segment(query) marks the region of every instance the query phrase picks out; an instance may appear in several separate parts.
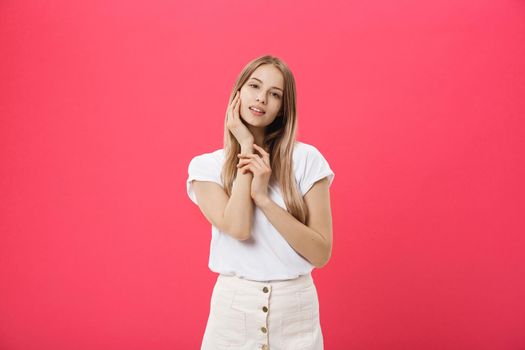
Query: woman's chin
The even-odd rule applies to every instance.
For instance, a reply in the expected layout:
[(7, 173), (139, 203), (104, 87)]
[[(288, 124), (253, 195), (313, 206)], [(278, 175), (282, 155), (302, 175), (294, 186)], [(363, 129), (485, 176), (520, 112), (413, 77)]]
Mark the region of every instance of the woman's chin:
[(241, 116), (241, 120), (242, 120), (247, 124), (251, 125), (256, 126), (259, 124), (260, 119), (257, 118), (253, 116), (249, 115), (248, 118), (245, 118)]
[(266, 122), (266, 118), (257, 116), (249, 115), (248, 118), (245, 118), (241, 116), (241, 120), (247, 125), (255, 127), (266, 127), (269, 123)]

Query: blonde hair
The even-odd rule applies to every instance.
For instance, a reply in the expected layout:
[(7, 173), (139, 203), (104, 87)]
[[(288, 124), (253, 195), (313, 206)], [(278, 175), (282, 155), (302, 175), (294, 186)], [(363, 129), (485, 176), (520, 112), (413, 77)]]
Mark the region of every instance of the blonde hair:
[[(266, 127), (263, 148), (269, 153), (272, 172), (270, 180), (270, 184), (278, 183), (288, 212), (302, 223), (306, 225), (308, 214), (307, 207), (296, 183), (293, 167), (293, 150), (296, 143), (297, 116), (296, 111), (296, 89), (294, 75), (282, 59), (269, 55), (264, 55), (253, 60), (246, 65), (237, 78), (229, 98), (229, 104), (234, 99), (236, 91), (240, 89), (260, 65), (271, 64), (280, 70), (284, 78), (284, 88), (282, 105), (280, 111), (274, 121)], [(226, 193), (231, 197), (232, 186), (237, 173), (238, 153), (241, 153), (241, 147), (236, 138), (227, 127), (227, 114), (224, 125), (224, 165), (222, 169), (221, 176)]]

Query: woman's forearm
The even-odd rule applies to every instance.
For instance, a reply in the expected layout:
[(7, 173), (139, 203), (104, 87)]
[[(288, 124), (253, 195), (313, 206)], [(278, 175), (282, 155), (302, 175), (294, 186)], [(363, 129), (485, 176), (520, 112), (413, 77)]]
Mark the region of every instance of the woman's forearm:
[(298, 220), (292, 215), (268, 197), (264, 197), (258, 205), (270, 222), (296, 252), (315, 266), (319, 268), (324, 266), (330, 258), (331, 254), (331, 247), (323, 236)]
[[(251, 190), (251, 183), (254, 175), (250, 172), (243, 174), (241, 169), (237, 169), (237, 175), (234, 181), (230, 198), (224, 210), (224, 219), (229, 230), (229, 233), (241, 241), (251, 237), (251, 230), (253, 222), (254, 208), (254, 204), (250, 194)], [(254, 150), (252, 145), (241, 146), (241, 153), (246, 154), (253, 154)]]

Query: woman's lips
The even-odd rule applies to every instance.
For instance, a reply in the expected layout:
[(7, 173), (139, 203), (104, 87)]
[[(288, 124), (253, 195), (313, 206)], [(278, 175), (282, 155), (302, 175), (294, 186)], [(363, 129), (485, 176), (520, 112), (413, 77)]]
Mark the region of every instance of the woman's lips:
[(253, 115), (257, 116), (261, 116), (265, 113), (258, 112), (250, 108), (249, 109), (250, 111)]

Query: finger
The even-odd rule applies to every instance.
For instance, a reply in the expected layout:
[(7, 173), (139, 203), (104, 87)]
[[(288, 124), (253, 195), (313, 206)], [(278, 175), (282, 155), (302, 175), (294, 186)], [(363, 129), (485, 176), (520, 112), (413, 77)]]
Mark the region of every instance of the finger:
[(240, 160), (239, 161), (237, 165), (243, 166), (247, 164), (259, 164), (256, 159), (257, 158), (244, 158)]
[(250, 158), (261, 157), (255, 154), (251, 153), (252, 154), (238, 154), (239, 157), (244, 158)]
[(252, 164), (247, 164), (239, 169), (242, 171), (240, 172), (244, 174), (249, 171), (253, 173), (254, 173), (253, 166)]
[(232, 99), (228, 105), (227, 110), (227, 116), (228, 120), (231, 118), (234, 106), (235, 101), (235, 97), (234, 99)]
[(258, 152), (262, 154), (261, 155), (263, 156), (264, 159), (265, 156), (269, 158), (269, 154), (265, 149), (254, 143), (253, 145)]
[(240, 104), (240, 99), (238, 99), (234, 109), (235, 116), (236, 118), (240, 118), (239, 112)]
[(230, 102), (228, 106), (229, 111), (230, 110), (233, 110), (239, 98), (239, 92), (238, 90)]
[(237, 92), (232, 99), (230, 103), (230, 108), (231, 106), (232, 110), (238, 100), (239, 94), (238, 92)]
[(244, 164), (240, 165), (239, 169), (240, 168), (249, 167), (253, 169), (260, 169), (262, 165), (254, 160), (253, 159), (249, 159), (244, 162)]
[(252, 145), (257, 148), (256, 149), (260, 151), (261, 154), (265, 155), (269, 155), (269, 153), (263, 148), (255, 143)]
[(266, 166), (263, 161), (259, 156), (257, 156), (248, 160), (249, 164), (250, 164), (255, 168), (253, 169), (264, 170), (266, 169)]
[(263, 169), (270, 168), (270, 167), (266, 165), (261, 157), (255, 154), (248, 154), (250, 155), (240, 156), (242, 160), (245, 160), (252, 163), (252, 164), (256, 164)]
[(251, 161), (248, 159), (242, 159), (237, 163), (237, 167), (244, 166), (244, 165), (249, 163)]
[(236, 95), (228, 107), (227, 112), (227, 121), (231, 121), (231, 120), (236, 118), (236, 114), (235, 110), (237, 105), (237, 103), (239, 100), (237, 95)]
[(255, 156), (253, 159), (255, 161), (253, 162), (259, 165), (262, 169), (265, 169), (266, 167), (266, 165), (264, 161), (260, 156), (256, 155)]
[(230, 111), (233, 112), (237, 103), (238, 99), (237, 101), (237, 98), (234, 98), (231, 103), (229, 109), (230, 107)]
[(270, 167), (270, 157), (268, 152), (261, 147), (254, 143), (253, 145), (258, 152), (262, 154), (262, 158), (265, 164), (269, 167)]

